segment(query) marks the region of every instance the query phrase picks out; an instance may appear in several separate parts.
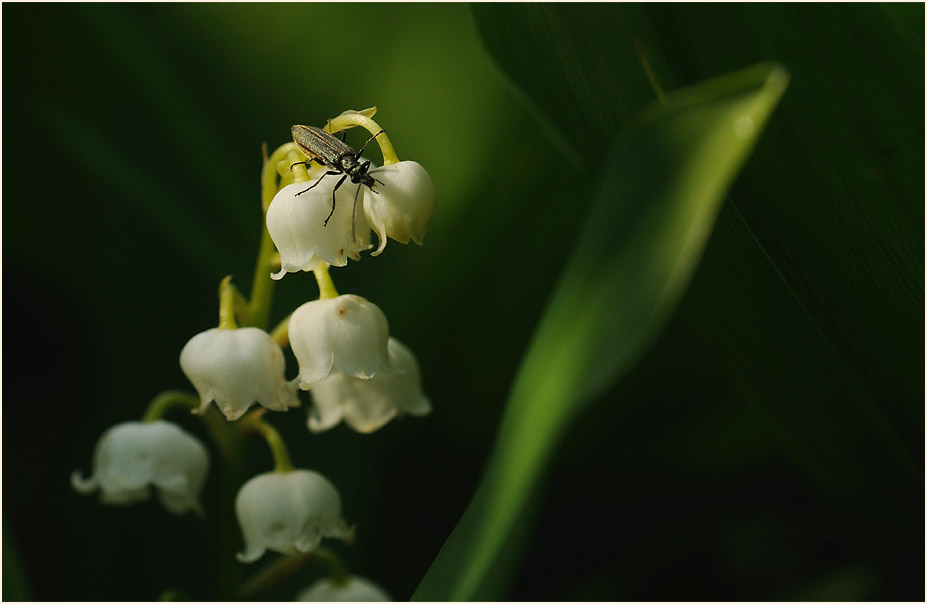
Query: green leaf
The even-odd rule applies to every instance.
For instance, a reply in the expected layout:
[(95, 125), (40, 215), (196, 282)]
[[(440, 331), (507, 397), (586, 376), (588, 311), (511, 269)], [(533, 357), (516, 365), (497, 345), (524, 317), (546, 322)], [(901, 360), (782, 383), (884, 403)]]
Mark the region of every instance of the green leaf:
[(647, 94), (648, 74), (668, 88), (769, 58), (787, 65), (794, 78), (776, 123), (730, 195), (681, 315), (742, 400), (762, 416), (784, 451), (806, 472), (812, 486), (842, 497), (868, 516), (876, 505), (885, 517), (898, 520), (898, 535), (910, 516), (898, 510), (924, 491), (919, 451), (923, 448), (924, 214), (924, 5), (909, 4), (612, 4), (482, 4), (474, 7), (479, 29), (492, 55), (567, 147), (594, 155), (627, 119), (628, 108)]
[(777, 123), (732, 192), (682, 314), (717, 360), (741, 398), (760, 412), (786, 452), (808, 475), (809, 483), (857, 510), (859, 520), (881, 516), (897, 526), (872, 531), (883, 547), (898, 547), (923, 500), (924, 347), (924, 6), (884, 4), (837, 5), (754, 5), (699, 11), (684, 6), (654, 7), (652, 16), (663, 39), (676, 41), (663, 55), (671, 71), (695, 75), (759, 55), (787, 63), (794, 82), (778, 113)]
[(414, 595), (415, 600), (499, 600), (514, 557), (507, 554), (554, 446), (579, 412), (603, 390), (628, 371), (655, 338), (677, 304), (696, 267), (726, 192), (788, 84), (787, 71), (775, 64), (762, 64), (668, 95), (665, 105), (650, 106), (629, 128), (603, 162), (601, 175), (584, 231), (541, 322), (516, 378), (487, 470), (473, 500)]
[(19, 548), (4, 514), (3, 523), (2, 552), (4, 561), (2, 577), (3, 587), (2, 600), (7, 601), (28, 601), (32, 600), (31, 592), (27, 575)]
[(655, 98), (653, 79), (659, 79), (664, 87), (672, 83), (658, 56), (652, 52), (655, 47), (645, 9), (641, 5), (569, 4), (482, 3), (472, 5), (478, 29), (492, 57), (516, 83), (527, 105), (546, 127), (549, 133), (576, 165), (584, 165), (583, 158), (602, 155), (611, 145), (611, 141), (637, 112)]
[(187, 252), (192, 263), (197, 263), (202, 270), (221, 275), (226, 266), (226, 256), (219, 241), (208, 228), (193, 216), (188, 206), (184, 205), (184, 195), (172, 189), (169, 182), (147, 166), (142, 166), (125, 156), (114, 142), (106, 137), (104, 132), (66, 106), (47, 98), (41, 108), (44, 119), (41, 124), (47, 129), (47, 136), (69, 152), (114, 193), (121, 193), (126, 203), (133, 204), (138, 211), (161, 229), (166, 239), (175, 241), (177, 246)]

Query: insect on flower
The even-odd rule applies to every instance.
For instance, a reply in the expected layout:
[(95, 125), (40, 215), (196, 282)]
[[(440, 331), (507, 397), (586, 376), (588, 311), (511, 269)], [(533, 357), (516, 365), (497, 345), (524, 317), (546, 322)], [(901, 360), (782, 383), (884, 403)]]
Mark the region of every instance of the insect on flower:
[[(323, 224), (327, 225), (334, 212), (336, 203), (335, 193), (349, 176), (352, 183), (366, 185), (374, 194), (378, 193), (374, 188), (375, 183), (384, 184), (369, 174), (370, 160), (359, 162), (360, 157), (371, 141), (385, 131), (381, 130), (374, 135), (357, 152), (344, 142), (344, 136), (340, 139), (328, 132), (314, 126), (292, 125), (291, 130), (293, 141), (302, 152), (311, 159), (304, 162), (298, 162), (292, 165), (304, 164), (308, 167), (312, 161), (330, 169), (311, 186), (297, 194), (297, 196), (308, 191), (320, 183), (325, 176), (344, 174), (333, 189), (331, 211)], [(358, 192), (355, 196), (354, 214), (356, 217), (357, 196), (361, 190), (358, 186)]]

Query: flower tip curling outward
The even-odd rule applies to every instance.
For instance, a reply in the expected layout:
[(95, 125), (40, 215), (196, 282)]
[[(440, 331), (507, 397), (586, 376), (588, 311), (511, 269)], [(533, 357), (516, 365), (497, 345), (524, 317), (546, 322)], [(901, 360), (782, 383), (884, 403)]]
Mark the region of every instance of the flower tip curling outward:
[(203, 414), (213, 400), (229, 422), (240, 418), (255, 401), (270, 410), (283, 411), (300, 405), (295, 385), (284, 378), (285, 361), (283, 352), (269, 334), (257, 328), (248, 327), (237, 329), (211, 329), (196, 335), (184, 347), (180, 356), (180, 364), (185, 374), (193, 384), (201, 398), (201, 405), (196, 412)]
[(320, 579), (298, 594), (295, 601), (312, 602), (387, 602), (392, 600), (383, 588), (366, 578), (355, 575), (350, 575), (345, 583), (337, 583), (329, 578)]
[(406, 413), (416, 416), (422, 416), (431, 412), (431, 403), (423, 392), (419, 365), (411, 350), (391, 336), (388, 342), (388, 353), (391, 361), (402, 373), (381, 372), (368, 380), (358, 379), (341, 372), (334, 372), (327, 378), (316, 383), (310, 391), (313, 401), (307, 424), (310, 431), (317, 433), (332, 428), (342, 420), (350, 427), (359, 433), (370, 433), (379, 429), (399, 414)]
[(307, 302), (293, 312), (289, 322), (289, 335), (291, 347), (299, 365), (300, 388), (306, 390), (335, 371), (340, 371), (356, 378), (369, 379), (383, 371), (401, 372), (390, 363), (388, 352), (388, 322), (382, 311), (376, 306), (360, 296), (346, 294), (331, 298)]
[(286, 554), (307, 553), (317, 549), (323, 537), (350, 540), (353, 536), (353, 527), (348, 527), (341, 514), (341, 500), (337, 490), (323, 475), (313, 471), (297, 469), (287, 472), (270, 472), (256, 476), (243, 485), (236, 498), (235, 507), (246, 547), (237, 557), (242, 562), (248, 563), (256, 561), (268, 550)]
[(208, 469), (209, 462), (207, 450), (196, 438), (171, 422), (158, 420), (151, 422), (126, 422), (115, 425), (103, 433), (94, 450), (92, 475), (85, 480), (76, 469), (71, 477), (72, 487), (81, 494), (88, 495), (100, 489), (100, 502), (112, 505), (124, 505), (149, 499), (151, 487), (156, 489), (159, 501), (169, 512), (180, 515), (190, 510), (202, 514), (202, 509), (198, 500)]
[(384, 252), (388, 237), (406, 245), (412, 239), (418, 246), (422, 244), (435, 208), (436, 194), (434, 183), (425, 169), (415, 161), (402, 161), (397, 163), (381, 167), (370, 172), (383, 185), (377, 185), (376, 192), (365, 191), (363, 204), (365, 219), (378, 237), (378, 248), (371, 254), (375, 256)]

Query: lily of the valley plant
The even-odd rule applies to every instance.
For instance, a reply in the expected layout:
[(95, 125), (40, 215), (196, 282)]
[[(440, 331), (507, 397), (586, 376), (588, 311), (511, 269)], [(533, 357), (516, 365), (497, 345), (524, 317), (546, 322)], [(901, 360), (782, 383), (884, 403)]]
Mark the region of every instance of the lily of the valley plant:
[[(328, 478), (313, 470), (294, 468), (285, 444), (269, 418), (301, 406), (300, 391), (308, 391), (312, 401), (300, 418), (307, 437), (342, 423), (360, 434), (376, 431), (400, 415), (425, 416), (432, 408), (423, 391), (419, 364), (412, 351), (393, 336), (384, 311), (360, 295), (337, 293), (329, 269), (361, 259), (363, 253), (383, 254), (388, 240), (422, 245), (435, 205), (435, 188), (425, 168), (413, 161), (400, 161), (386, 134), (372, 118), (376, 108), (347, 112), (326, 121), (325, 131), (333, 133), (359, 126), (375, 134), (384, 162), (368, 171), (376, 183), (372, 188), (349, 177), (334, 191), (339, 181), (293, 143), (284, 144), (265, 158), (262, 176), (262, 205), (266, 223), (259, 250), (252, 292), (247, 299), (227, 276), (219, 286), (219, 322), (192, 337), (180, 352), (180, 366), (197, 393), (168, 390), (153, 398), (139, 421), (125, 421), (106, 430), (95, 447), (92, 473), (87, 479), (75, 470), (71, 483), (80, 494), (99, 493), (101, 503), (121, 505), (147, 500), (153, 493), (170, 513), (203, 512), (199, 499), (210, 465), (207, 449), (194, 435), (162, 417), (171, 409), (184, 408), (201, 417), (220, 441), (215, 420), (234, 422), (241, 429), (223, 432), (239, 439), (259, 433), (273, 453), (274, 467), (242, 484), (235, 500), (221, 503), (234, 507), (242, 535), (242, 550), (217, 553), (249, 564), (262, 558), (267, 551), (324, 562), (330, 576), (306, 587), (297, 597), (303, 601), (389, 600), (384, 590), (364, 577), (349, 574), (333, 552), (318, 549), (324, 538), (352, 542), (356, 529), (344, 519), (338, 485), (345, 477)], [(304, 271), (313, 272), (319, 288), (319, 299), (306, 301), (270, 331), (270, 302), (275, 280)], [(290, 346), (299, 370), (288, 375), (284, 351)], [(239, 592), (252, 596), (257, 582)]]

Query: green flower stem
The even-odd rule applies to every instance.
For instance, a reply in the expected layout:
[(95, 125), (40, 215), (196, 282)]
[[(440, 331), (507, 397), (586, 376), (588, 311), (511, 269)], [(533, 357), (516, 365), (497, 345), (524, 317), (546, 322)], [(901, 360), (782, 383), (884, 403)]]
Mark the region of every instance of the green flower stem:
[(251, 325), (248, 322), (250, 315), (250, 303), (236, 286), (233, 284), (232, 288), (234, 292), (234, 310), (236, 319), (238, 323), (247, 326)]
[[(268, 208), (279, 188), (277, 179), (280, 175), (279, 166), (282, 161), (284, 161), (291, 152), (298, 152), (298, 148), (293, 142), (283, 144), (279, 147), (271, 154), (269, 158), (265, 159), (261, 177), (262, 187), (262, 210), (265, 215)], [(288, 164), (285, 170), (289, 170)]]
[(177, 407), (183, 407), (189, 409), (196, 409), (200, 404), (200, 400), (198, 396), (187, 392), (176, 390), (168, 390), (157, 395), (148, 406), (142, 419), (143, 422), (152, 422), (161, 419), (170, 408)]
[(320, 293), (320, 299), (329, 299), (337, 297), (339, 295), (330, 276), (329, 268), (329, 264), (325, 262), (321, 262), (313, 271), (316, 278)]
[[(229, 424), (215, 406), (211, 406), (200, 416), (206, 425), (221, 455), (228, 461), (236, 460), (238, 447), (234, 433)], [(167, 411), (175, 407), (181, 407), (195, 411), (201, 404), (200, 396), (177, 390), (168, 390), (157, 395), (150, 403), (142, 419), (143, 422), (152, 422), (162, 419)]]
[(306, 182), (310, 180), (308, 165), (304, 162), (308, 160), (308, 156), (306, 156), (300, 151), (289, 151), (287, 157), (290, 166), (289, 169), (292, 175), (294, 183)]
[(271, 338), (282, 348), (289, 346), (288, 329), (289, 320), (291, 315), (288, 315), (285, 319), (278, 324), (270, 333)]
[(264, 329), (268, 325), (274, 286), (275, 282), (270, 277), (276, 254), (276, 249), (266, 227), (266, 223), (262, 222), (262, 231), (257, 262), (254, 274), (250, 303), (248, 310), (249, 319), (247, 325)]
[[(242, 484), (250, 477), (245, 471), (243, 440), (239, 431), (238, 422), (229, 422), (213, 404), (203, 417), (225, 461), (211, 479), (215, 478), (218, 490), (217, 501), (226, 502), (233, 502)], [(216, 557), (214, 566), (212, 598), (218, 601), (234, 601), (236, 596), (235, 589), (241, 583), (245, 568), (230, 552), (234, 552), (240, 545), (241, 537), (233, 504), (218, 505), (211, 515), (215, 522), (217, 535), (215, 551), (224, 553)]]
[(332, 550), (321, 547), (312, 552), (292, 555), (280, 558), (267, 565), (242, 584), (239, 590), (239, 597), (243, 600), (253, 599), (257, 594), (278, 584), (297, 571), (310, 560), (317, 560), (325, 566), (334, 585), (343, 585), (347, 583), (350, 576), (340, 558)]
[(293, 466), (291, 461), (285, 444), (279, 432), (270, 424), (260, 419), (255, 426), (267, 442), (271, 450), (275, 464), (275, 471), (279, 473), (285, 473), (293, 470)]
[[(359, 126), (363, 127), (369, 131), (371, 135), (375, 135), (383, 130), (372, 118), (373, 112), (366, 110), (363, 112), (348, 111), (330, 120), (327, 124), (326, 129), (333, 133), (355, 126)], [(395, 164), (400, 161), (386, 133), (382, 132), (376, 139), (381, 151), (385, 165)], [(374, 112), (376, 108), (371, 108)]]
[(324, 547), (320, 547), (313, 552), (314, 558), (325, 565), (334, 585), (345, 585), (349, 579), (349, 573), (341, 560), (334, 552)]
[(253, 599), (255, 595), (278, 584), (298, 570), (315, 555), (313, 551), (279, 558), (263, 568), (243, 583), (239, 590), (239, 596), (241, 600), (248, 600)]
[(277, 256), (277, 252), (263, 219), (271, 202), (278, 191), (278, 164), (297, 148), (294, 143), (286, 143), (275, 150), (268, 159), (265, 146), (263, 150), (265, 158), (262, 170), (261, 183), (262, 220), (260, 245), (252, 282), (252, 286), (247, 325), (266, 329), (269, 319), (274, 286), (274, 282), (270, 276)]
[(237, 290), (231, 283), (232, 275), (227, 275), (220, 284), (219, 293), (220, 304), (219, 305), (219, 329), (237, 329), (237, 325), (235, 317), (236, 296)]
[(241, 422), (243, 430), (253, 430), (258, 432), (263, 436), (271, 450), (275, 464), (275, 471), (279, 473), (286, 473), (293, 470), (293, 466), (287, 449), (284, 441), (279, 433), (273, 426), (262, 419), (266, 409), (260, 409), (247, 415)]
[(238, 458), (240, 454), (238, 450), (240, 446), (237, 432), (234, 427), (234, 424), (228, 421), (215, 405), (210, 405), (207, 409), (200, 417), (206, 426), (221, 456), (229, 463), (235, 462)]

